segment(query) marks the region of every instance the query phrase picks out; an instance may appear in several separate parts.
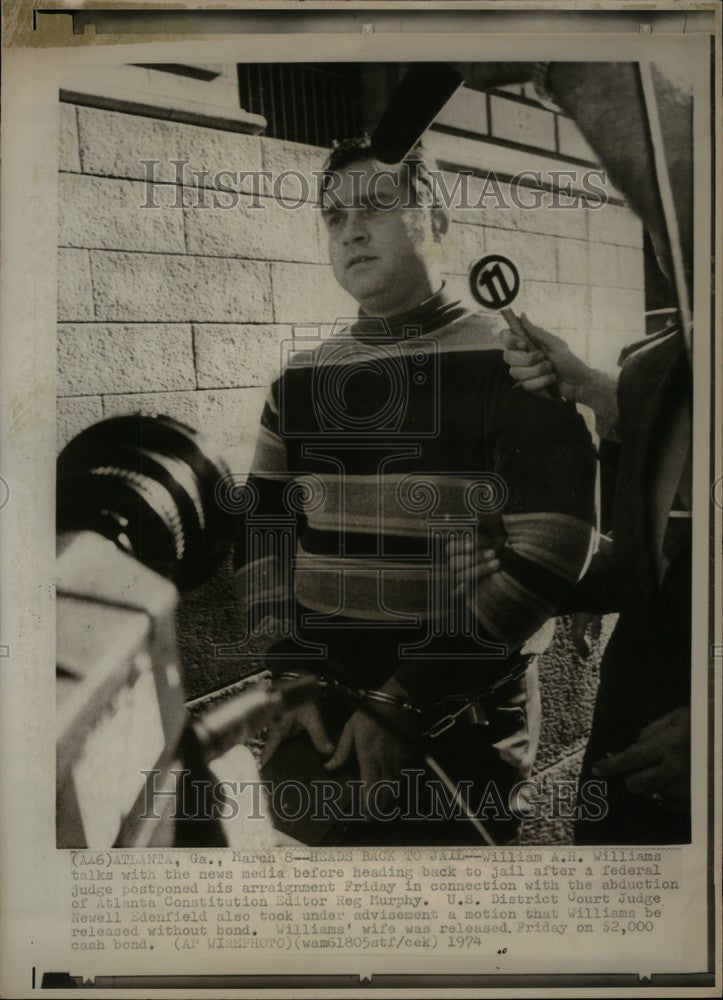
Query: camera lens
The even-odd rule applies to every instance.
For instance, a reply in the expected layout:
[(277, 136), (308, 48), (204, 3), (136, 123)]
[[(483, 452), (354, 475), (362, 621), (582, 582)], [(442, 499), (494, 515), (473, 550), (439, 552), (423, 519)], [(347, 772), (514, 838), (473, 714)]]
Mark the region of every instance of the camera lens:
[(234, 515), (216, 502), (217, 483), (231, 474), (214, 445), (192, 429), (171, 418), (136, 414), (105, 419), (80, 433), (59, 454), (57, 472), (57, 524), (59, 532), (90, 530), (105, 535), (145, 564), (173, 582), (181, 591), (194, 588), (214, 572), (228, 553), (234, 534)]

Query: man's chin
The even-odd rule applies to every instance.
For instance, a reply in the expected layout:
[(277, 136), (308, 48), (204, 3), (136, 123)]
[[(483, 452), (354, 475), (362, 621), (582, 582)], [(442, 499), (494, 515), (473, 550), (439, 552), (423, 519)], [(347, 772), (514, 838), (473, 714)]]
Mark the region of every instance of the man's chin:
[(379, 280), (366, 280), (360, 275), (358, 280), (346, 281), (342, 287), (354, 298), (361, 307), (367, 310), (366, 302), (375, 302), (388, 296), (390, 290), (385, 286), (380, 284)]

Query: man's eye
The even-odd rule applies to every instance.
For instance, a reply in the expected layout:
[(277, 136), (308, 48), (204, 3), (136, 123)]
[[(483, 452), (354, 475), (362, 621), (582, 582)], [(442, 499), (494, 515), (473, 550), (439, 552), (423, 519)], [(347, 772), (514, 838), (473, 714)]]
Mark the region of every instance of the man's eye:
[(331, 229), (336, 227), (340, 224), (341, 220), (340, 216), (336, 214), (332, 215), (327, 215), (325, 220), (327, 227)]

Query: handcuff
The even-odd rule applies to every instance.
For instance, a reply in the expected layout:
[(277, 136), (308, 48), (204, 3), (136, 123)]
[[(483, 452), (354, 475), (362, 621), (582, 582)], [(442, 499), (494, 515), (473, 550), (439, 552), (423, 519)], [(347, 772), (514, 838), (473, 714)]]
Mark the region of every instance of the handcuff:
[[(447, 702), (461, 700), (463, 704), (438, 719), (419, 735), (426, 738), (435, 739), (454, 726), (465, 713), (469, 713), (469, 720), (472, 725), (489, 725), (482, 703), (500, 688), (522, 677), (526, 671), (532, 656), (520, 656), (520, 661), (512, 671), (486, 687), (484, 691), (470, 696), (449, 696), (442, 700)], [(393, 706), (421, 717), (422, 711), (418, 706), (380, 690), (356, 688), (334, 677), (325, 675), (319, 677), (317, 682), (320, 687), (335, 690), (363, 706), (367, 702), (376, 702)], [(298, 671), (286, 671), (278, 677), (280, 681), (291, 681), (299, 679), (303, 674)]]
[(443, 701), (451, 701), (462, 700), (461, 706), (438, 719), (423, 735), (433, 739), (439, 736), (453, 726), (464, 714), (468, 712), (468, 721), (473, 725), (488, 726), (489, 722), (482, 703), (500, 688), (519, 679), (524, 675), (533, 655), (522, 655), (516, 667), (510, 672), (491, 684), (481, 693), (477, 693), (470, 697), (460, 696), (449, 696)]

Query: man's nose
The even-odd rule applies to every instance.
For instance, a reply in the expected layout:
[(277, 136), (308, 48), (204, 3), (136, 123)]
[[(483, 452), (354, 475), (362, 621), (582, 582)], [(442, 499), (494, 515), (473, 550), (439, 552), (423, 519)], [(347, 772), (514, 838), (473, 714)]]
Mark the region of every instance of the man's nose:
[(356, 242), (362, 242), (368, 240), (368, 234), (364, 220), (361, 212), (351, 210), (347, 212), (343, 235), (343, 240), (346, 245)]

